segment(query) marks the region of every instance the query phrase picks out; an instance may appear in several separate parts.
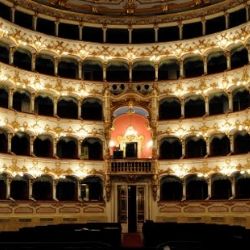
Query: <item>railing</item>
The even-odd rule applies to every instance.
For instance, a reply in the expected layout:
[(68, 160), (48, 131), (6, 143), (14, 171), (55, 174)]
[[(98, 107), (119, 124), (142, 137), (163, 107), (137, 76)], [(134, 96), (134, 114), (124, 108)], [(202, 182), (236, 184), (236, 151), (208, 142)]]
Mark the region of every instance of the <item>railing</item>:
[(148, 174), (152, 174), (152, 161), (150, 160), (142, 160), (136, 159), (132, 160), (124, 159), (122, 160), (112, 160), (110, 164), (110, 168), (111, 174), (122, 173)]

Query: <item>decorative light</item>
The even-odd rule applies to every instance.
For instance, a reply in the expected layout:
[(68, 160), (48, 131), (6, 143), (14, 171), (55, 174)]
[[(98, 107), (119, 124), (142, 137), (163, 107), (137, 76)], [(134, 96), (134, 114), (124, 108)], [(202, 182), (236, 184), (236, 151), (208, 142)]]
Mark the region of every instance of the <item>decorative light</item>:
[(138, 132), (135, 130), (133, 126), (129, 126), (126, 130), (125, 132), (125, 136), (137, 136)]

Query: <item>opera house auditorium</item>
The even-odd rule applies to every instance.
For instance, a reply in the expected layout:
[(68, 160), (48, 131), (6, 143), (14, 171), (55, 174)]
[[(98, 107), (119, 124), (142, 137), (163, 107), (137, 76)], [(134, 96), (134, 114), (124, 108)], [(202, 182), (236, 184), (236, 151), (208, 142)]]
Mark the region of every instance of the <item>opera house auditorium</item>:
[(101, 249), (196, 250), (249, 249), (250, 243), (250, 1), (244, 0), (51, 0), (0, 0), (0, 249), (44, 250), (45, 248), (62, 250)]

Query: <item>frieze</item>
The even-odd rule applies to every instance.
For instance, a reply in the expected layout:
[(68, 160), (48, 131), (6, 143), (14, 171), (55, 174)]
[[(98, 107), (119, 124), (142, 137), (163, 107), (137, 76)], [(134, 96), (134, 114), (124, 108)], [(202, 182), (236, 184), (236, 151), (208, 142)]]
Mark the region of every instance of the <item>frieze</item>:
[[(192, 11), (182, 11), (178, 12), (175, 8), (179, 5), (171, 5), (171, 2), (161, 3), (161, 8), (153, 10), (152, 8), (148, 8), (150, 14), (154, 13), (154, 17), (150, 18), (145, 13), (145, 7), (142, 16), (141, 11), (136, 15), (134, 8), (131, 9), (130, 5), (127, 5), (123, 11), (127, 11), (123, 15), (119, 11), (119, 17), (100, 15), (100, 11), (105, 11), (102, 7), (98, 12), (98, 8), (96, 6), (88, 7), (87, 10), (92, 12), (92, 14), (75, 13), (72, 11), (66, 11), (61, 8), (59, 9), (53, 8), (37, 3), (33, 1), (14, 0), (10, 0), (7, 2), (13, 3), (14, 7), (18, 5), (29, 10), (31, 10), (35, 13), (41, 13), (55, 18), (56, 19), (65, 19), (66, 15), (68, 20), (73, 20), (82, 23), (106, 24), (119, 25), (129, 25), (138, 24), (142, 25), (151, 23), (152, 24), (174, 22), (179, 22), (184, 20), (198, 18), (204, 16), (212, 15), (216, 13), (227, 11), (227, 10), (238, 6), (247, 2), (246, 0), (235, 0), (219, 1), (215, 4), (209, 5), (199, 5), (199, 2), (193, 1), (189, 1)], [(173, 8), (175, 13), (169, 14)], [(160, 15), (156, 15), (159, 10)], [(109, 13), (103, 13), (107, 15)], [(107, 8), (104, 9), (107, 11)]]

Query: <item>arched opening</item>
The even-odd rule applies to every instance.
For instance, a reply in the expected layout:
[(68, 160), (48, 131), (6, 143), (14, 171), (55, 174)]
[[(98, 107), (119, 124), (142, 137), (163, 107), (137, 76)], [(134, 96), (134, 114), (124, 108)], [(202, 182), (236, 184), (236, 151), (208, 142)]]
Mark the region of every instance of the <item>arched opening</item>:
[(240, 111), (248, 108), (249, 106), (250, 108), (250, 95), (249, 91), (245, 88), (241, 88), (234, 90), (232, 94), (233, 98), (233, 111)]
[(188, 177), (187, 176), (186, 185), (186, 199), (189, 200), (203, 200), (207, 198), (208, 196), (208, 185), (205, 179), (203, 178), (201, 178), (195, 175), (193, 175)]
[(191, 158), (204, 157), (206, 154), (206, 141), (201, 137), (191, 136), (187, 138), (186, 139), (186, 148), (185, 157), (187, 158)]
[(53, 140), (50, 136), (46, 135), (38, 135), (34, 141), (33, 148), (34, 146), (34, 154), (39, 157), (53, 157)]
[(102, 121), (103, 119), (103, 110), (101, 101), (95, 98), (85, 98), (87, 99), (83, 100), (81, 108), (81, 118), (85, 120), (91, 120)]
[(237, 154), (244, 154), (250, 152), (250, 136), (246, 131), (242, 131), (234, 134), (234, 153)]
[(78, 78), (78, 64), (76, 60), (69, 58), (61, 58), (61, 59), (58, 64), (58, 76), (63, 77), (74, 79)]
[(30, 138), (28, 134), (22, 132), (18, 132), (12, 137), (11, 144), (11, 151), (17, 155), (24, 155), (29, 156), (30, 154)]
[(8, 153), (8, 135), (6, 131), (0, 129), (0, 153)]
[(7, 199), (7, 175), (3, 173), (4, 174), (0, 174), (0, 200), (3, 200)]
[(212, 53), (208, 55), (207, 60), (207, 70), (208, 74), (211, 74), (225, 71), (227, 68), (227, 60), (225, 55), (223, 51), (218, 51), (220, 52), (212, 52)]
[(16, 49), (13, 56), (14, 58), (13, 62), (14, 66), (15, 66), (22, 69), (29, 70), (30, 72), (31, 68), (31, 60), (32, 56), (30, 52), (26, 50), (17, 48), (19, 49)]
[(181, 179), (175, 176), (164, 176), (160, 181), (160, 200), (163, 201), (172, 201), (181, 200), (182, 198), (183, 190), (182, 183)]
[(159, 120), (177, 119), (181, 117), (181, 104), (178, 98), (176, 98), (172, 97), (174, 98), (164, 98), (164, 99), (160, 101), (159, 108)]
[(235, 176), (235, 183), (236, 191), (235, 198), (238, 199), (249, 199), (250, 197), (250, 176), (247, 174), (240, 174)]
[(35, 68), (37, 72), (48, 75), (54, 75), (55, 71), (54, 67), (54, 61), (52, 57), (53, 56), (41, 54), (36, 56)]
[(8, 45), (6, 45), (2, 43), (0, 43), (0, 61), (4, 63), (9, 64), (9, 49)]
[(30, 95), (27, 91), (21, 90), (17, 90), (19, 91), (15, 91), (13, 95), (13, 109), (17, 110), (15, 111), (25, 112), (29, 113), (31, 109), (31, 104)]
[(54, 112), (54, 104), (51, 98), (47, 96), (44, 96), (40, 95), (35, 98), (35, 113), (39, 115), (52, 116), (53, 116)]
[(24, 177), (17, 176), (13, 179), (12, 180), (10, 186), (10, 197), (14, 199), (15, 200), (28, 200), (29, 198), (29, 189), (28, 180)]
[(205, 102), (203, 97), (198, 95), (193, 95), (195, 96), (191, 96), (185, 99), (184, 110), (185, 108), (185, 118), (200, 117), (204, 115), (205, 113)]
[(155, 69), (153, 65), (148, 62), (136, 62), (138, 63), (134, 63), (132, 67), (132, 81), (154, 81), (155, 79)]
[(229, 107), (228, 97), (225, 93), (221, 92), (222, 93), (217, 93), (212, 95), (209, 99), (209, 115), (225, 114), (228, 111)]
[(57, 104), (57, 114), (60, 118), (77, 119), (78, 117), (78, 103), (74, 98), (68, 97), (64, 97), (60, 99)]
[(78, 144), (76, 139), (71, 137), (62, 137), (58, 140), (57, 145), (57, 155), (59, 158), (63, 158), (74, 159), (78, 158)]
[(53, 198), (52, 183), (53, 181), (51, 177), (47, 176), (42, 176), (37, 178), (36, 178), (34, 182), (33, 181), (32, 190), (32, 197), (36, 200), (52, 200)]
[(84, 200), (91, 201), (103, 201), (103, 182), (101, 178), (97, 176), (89, 176), (85, 178), (80, 182), (81, 186), (81, 196)]
[(8, 94), (8, 90), (2, 87), (0, 89), (0, 107), (7, 108), (8, 108), (8, 101), (9, 99)]
[(101, 63), (97, 61), (91, 60), (87, 60), (83, 62), (82, 67), (83, 76), (84, 80), (97, 81), (103, 81), (103, 68)]
[(231, 67), (232, 69), (236, 68), (241, 67), (248, 64), (248, 52), (246, 48), (242, 47), (240, 47), (233, 49), (231, 52)]
[(103, 147), (102, 142), (100, 139), (96, 138), (87, 138), (82, 142), (81, 147), (81, 158), (91, 160), (102, 160), (103, 158)]
[(106, 73), (106, 77), (107, 81), (116, 82), (128, 82), (129, 80), (129, 68), (127, 64), (123, 62), (113, 62), (107, 65)]
[(113, 113), (114, 118), (111, 131), (111, 138), (109, 142), (110, 153), (114, 159), (121, 158), (135, 159), (142, 158), (152, 158), (152, 144), (153, 146), (152, 137), (152, 133), (149, 122), (148, 118), (149, 114), (147, 110), (141, 107), (135, 106), (129, 104), (129, 106), (123, 106), (116, 109)]
[(77, 200), (77, 187), (75, 178), (67, 177), (63, 179), (59, 179), (59, 180), (56, 187), (56, 196), (59, 201), (72, 201)]
[(175, 80), (179, 78), (180, 73), (179, 64), (177, 60), (175, 59), (171, 59), (173, 60), (169, 60), (161, 62), (159, 66), (158, 73), (158, 80)]
[(184, 67), (184, 76), (187, 77), (193, 77), (200, 76), (204, 74), (204, 64), (202, 58), (198, 56), (194, 56), (192, 57), (186, 58), (183, 63)]
[(210, 155), (213, 156), (224, 156), (229, 154), (230, 152), (230, 141), (228, 137), (224, 134), (217, 134), (212, 137), (210, 144)]
[(159, 158), (162, 159), (180, 159), (182, 155), (182, 145), (179, 139), (175, 137), (166, 137), (161, 140), (159, 152)]
[(229, 199), (232, 195), (232, 191), (231, 182), (229, 178), (229, 177), (222, 175), (217, 174), (213, 176), (211, 180), (211, 199), (219, 200), (224, 199)]

